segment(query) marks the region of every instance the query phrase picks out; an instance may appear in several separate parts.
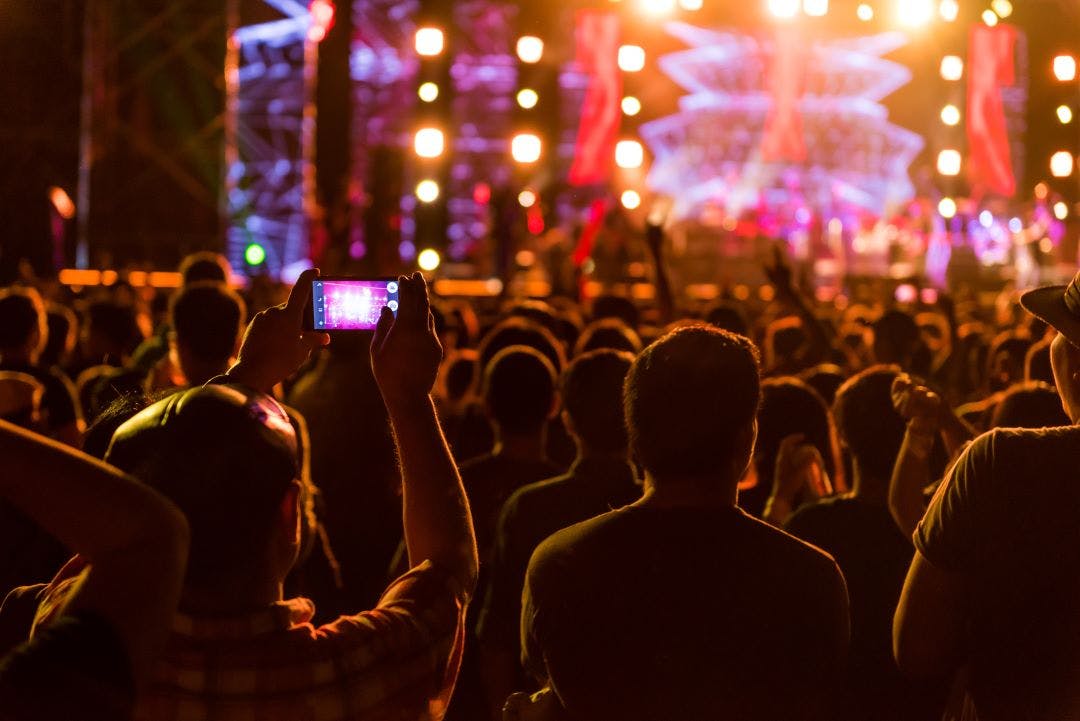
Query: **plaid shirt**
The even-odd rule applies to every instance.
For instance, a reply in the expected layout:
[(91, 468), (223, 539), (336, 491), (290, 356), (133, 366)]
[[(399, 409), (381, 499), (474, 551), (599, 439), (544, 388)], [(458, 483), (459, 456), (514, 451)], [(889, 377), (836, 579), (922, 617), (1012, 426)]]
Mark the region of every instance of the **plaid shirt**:
[(442, 718), (456, 679), (462, 650), (466, 594), (428, 561), (401, 576), (388, 588), (376, 608), (317, 628), (309, 622), (315, 612), (313, 602), (299, 598), (278, 603), (261, 612), (238, 618), (218, 619), (177, 615), (166, 652), (139, 696), (135, 717), (139, 721), (395, 721)]

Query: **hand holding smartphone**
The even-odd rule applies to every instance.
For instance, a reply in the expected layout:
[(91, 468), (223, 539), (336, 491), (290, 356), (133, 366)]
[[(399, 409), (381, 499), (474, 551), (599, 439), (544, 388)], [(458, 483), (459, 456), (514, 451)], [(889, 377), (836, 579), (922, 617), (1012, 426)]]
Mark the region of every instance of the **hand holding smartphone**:
[(398, 280), (393, 278), (377, 278), (371, 279), (336, 277), (320, 277), (312, 280), (310, 305), (304, 312), (304, 329), (326, 332), (359, 331), (373, 331), (377, 324), (383, 307), (389, 307), (396, 317), (399, 303), (399, 289)]

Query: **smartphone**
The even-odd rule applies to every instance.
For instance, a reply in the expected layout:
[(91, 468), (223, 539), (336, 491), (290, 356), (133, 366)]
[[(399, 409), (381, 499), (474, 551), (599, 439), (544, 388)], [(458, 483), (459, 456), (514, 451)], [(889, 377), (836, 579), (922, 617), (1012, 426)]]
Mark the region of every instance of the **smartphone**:
[(398, 308), (398, 281), (393, 278), (370, 278), (320, 277), (313, 280), (310, 307), (305, 313), (305, 329), (328, 332), (351, 331), (370, 331), (375, 329), (383, 307), (388, 307), (396, 316)]

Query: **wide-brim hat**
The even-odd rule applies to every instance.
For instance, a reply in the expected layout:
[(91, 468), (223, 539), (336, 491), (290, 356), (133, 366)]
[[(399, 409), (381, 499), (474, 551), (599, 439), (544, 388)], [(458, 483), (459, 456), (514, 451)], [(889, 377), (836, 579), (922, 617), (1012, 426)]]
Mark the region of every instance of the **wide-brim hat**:
[(1080, 348), (1080, 274), (1079, 272), (1067, 286), (1057, 285), (1033, 289), (1020, 296), (1020, 303), (1026, 310), (1047, 323), (1074, 345)]

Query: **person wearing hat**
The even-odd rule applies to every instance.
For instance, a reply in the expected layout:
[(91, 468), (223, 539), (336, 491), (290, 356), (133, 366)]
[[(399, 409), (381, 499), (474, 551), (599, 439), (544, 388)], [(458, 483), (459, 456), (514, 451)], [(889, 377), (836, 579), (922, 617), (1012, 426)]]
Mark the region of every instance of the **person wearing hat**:
[[(246, 332), (236, 366), (207, 385), (177, 393), (146, 408), (116, 430), (105, 460), (161, 492), (183, 512), (191, 528), (191, 549), (180, 602), (166, 651), (138, 697), (134, 719), (160, 721), (185, 718), (320, 719), (423, 719), (440, 717), (455, 683), (464, 629), (464, 610), (476, 582), (477, 560), (470, 511), (458, 473), (439, 426), (430, 394), (442, 354), (433, 326), (425, 281), (419, 273), (401, 278), (398, 317), (385, 307), (371, 343), (372, 367), (389, 413), (402, 466), (404, 527), (410, 570), (390, 585), (373, 611), (358, 610), (324, 626), (313, 626), (314, 606), (307, 598), (285, 599), (282, 583), (298, 557), (301, 515), (297, 438), (286, 412), (268, 392), (305, 362), (312, 350), (329, 342), (327, 334), (300, 331), (315, 270), (301, 275), (286, 304), (258, 313)], [(46, 593), (43, 608), (65, 591), (60, 582)], [(364, 473), (364, 458), (356, 458), (356, 475)]]
[(968, 675), (967, 697), (981, 721), (1080, 719), (1080, 475), (1077, 471), (1080, 446), (1080, 273), (1069, 285), (1041, 288), (1022, 295), (1021, 305), (1058, 331), (1051, 345), (1051, 365), (1063, 407), (1073, 425), (1032, 430), (996, 429), (979, 437), (964, 451), (939, 488), (913, 537), (916, 550), (894, 618), (894, 653), (901, 670), (917, 676), (947, 676), (964, 667)]

